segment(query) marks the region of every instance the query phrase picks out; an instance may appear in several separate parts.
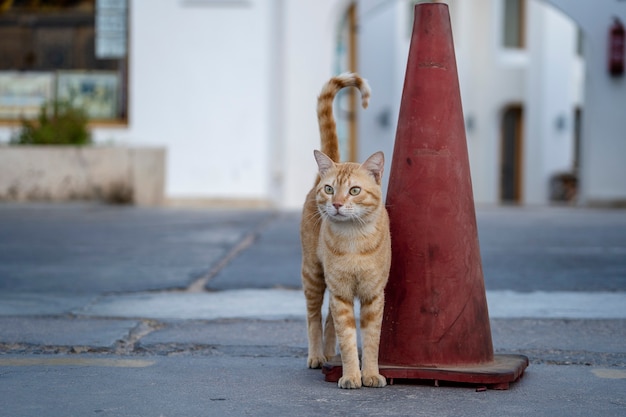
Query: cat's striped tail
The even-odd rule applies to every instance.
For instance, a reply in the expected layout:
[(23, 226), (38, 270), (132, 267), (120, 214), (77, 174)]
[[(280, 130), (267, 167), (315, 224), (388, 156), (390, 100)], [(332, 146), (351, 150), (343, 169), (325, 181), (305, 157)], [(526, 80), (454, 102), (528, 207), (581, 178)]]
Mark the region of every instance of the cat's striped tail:
[(333, 100), (338, 91), (345, 87), (355, 87), (359, 89), (361, 93), (362, 103), (363, 108), (367, 108), (371, 92), (368, 82), (355, 73), (348, 72), (332, 78), (324, 85), (318, 98), (317, 111), (321, 143), (321, 151), (329, 157), (335, 162), (340, 162), (340, 154), (335, 120), (333, 114)]

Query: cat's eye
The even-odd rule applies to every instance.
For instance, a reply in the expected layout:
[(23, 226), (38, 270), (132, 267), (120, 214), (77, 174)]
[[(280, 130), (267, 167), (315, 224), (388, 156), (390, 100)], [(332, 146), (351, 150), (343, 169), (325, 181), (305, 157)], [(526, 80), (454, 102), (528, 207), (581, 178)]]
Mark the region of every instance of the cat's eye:
[(349, 194), (353, 196), (354, 196), (358, 195), (361, 191), (361, 188), (359, 187), (353, 187), (349, 190)]
[(334, 192), (334, 190), (332, 186), (328, 185), (327, 184), (324, 188), (324, 190), (327, 194), (332, 195)]

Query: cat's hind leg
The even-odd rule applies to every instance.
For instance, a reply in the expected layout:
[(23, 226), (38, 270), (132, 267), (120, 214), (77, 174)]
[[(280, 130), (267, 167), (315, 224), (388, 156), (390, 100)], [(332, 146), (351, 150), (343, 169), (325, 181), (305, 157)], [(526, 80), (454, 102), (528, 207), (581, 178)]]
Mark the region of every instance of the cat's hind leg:
[(322, 319), (322, 307), (324, 295), (326, 288), (322, 266), (303, 263), (302, 272), (302, 280), (306, 303), (307, 313), (308, 356), (307, 361), (308, 368), (320, 368), (327, 359), (324, 353)]
[(324, 330), (324, 355), (327, 359), (331, 359), (332, 357), (336, 356), (336, 333), (335, 328), (334, 321), (330, 307), (326, 318)]

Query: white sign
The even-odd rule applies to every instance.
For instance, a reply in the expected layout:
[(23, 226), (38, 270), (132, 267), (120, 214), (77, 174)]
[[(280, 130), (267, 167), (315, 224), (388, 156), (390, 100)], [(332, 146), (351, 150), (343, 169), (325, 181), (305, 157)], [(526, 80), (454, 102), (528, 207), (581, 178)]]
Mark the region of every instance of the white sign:
[(100, 59), (117, 59), (126, 57), (127, 51), (127, 0), (96, 0), (96, 57)]

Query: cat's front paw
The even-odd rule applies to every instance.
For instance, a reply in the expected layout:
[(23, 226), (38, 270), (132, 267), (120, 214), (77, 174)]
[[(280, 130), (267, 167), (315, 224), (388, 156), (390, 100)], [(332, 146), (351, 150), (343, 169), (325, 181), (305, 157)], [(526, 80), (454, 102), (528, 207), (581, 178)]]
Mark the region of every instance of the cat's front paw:
[(323, 356), (309, 356), (307, 360), (307, 364), (308, 368), (315, 369), (321, 368), (324, 363), (326, 362), (326, 358)]
[(339, 379), (338, 384), (339, 387), (345, 389), (357, 389), (361, 388), (362, 383), (360, 374), (356, 374), (358, 375), (344, 376), (343, 376)]
[(371, 375), (363, 375), (362, 380), (363, 385), (369, 387), (374, 387), (381, 388), (386, 386), (387, 384), (386, 378), (379, 374), (373, 374)]

